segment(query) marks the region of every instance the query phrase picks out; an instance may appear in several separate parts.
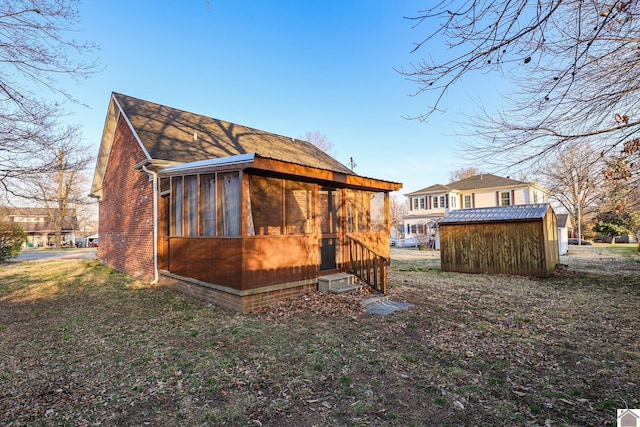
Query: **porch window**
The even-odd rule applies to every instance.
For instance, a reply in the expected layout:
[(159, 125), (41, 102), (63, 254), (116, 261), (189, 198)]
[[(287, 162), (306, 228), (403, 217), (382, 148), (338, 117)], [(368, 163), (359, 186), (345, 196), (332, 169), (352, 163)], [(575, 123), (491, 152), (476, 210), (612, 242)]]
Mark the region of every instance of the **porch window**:
[(314, 198), (314, 186), (310, 184), (292, 181), (285, 181), (285, 225), (287, 234), (304, 234), (311, 233), (313, 228)]
[(288, 235), (309, 234), (314, 232), (315, 198), (315, 186), (312, 184), (255, 175), (249, 175), (248, 226), (248, 235)]
[(218, 175), (219, 181), (219, 193), (221, 196), (221, 228), (219, 235), (226, 236), (236, 236), (240, 235), (240, 186), (239, 175), (236, 171), (231, 173), (222, 173)]
[(171, 235), (176, 236), (182, 236), (183, 232), (183, 185), (183, 181), (182, 177), (173, 177), (171, 182), (172, 188), (172, 202), (171, 204), (172, 208)]
[(371, 208), (370, 197), (371, 193), (363, 191), (347, 190), (347, 210), (348, 232), (369, 232), (371, 228)]
[[(385, 223), (385, 193), (380, 192), (378, 193), (369, 193), (370, 198), (371, 231), (376, 232), (382, 232), (386, 230)], [(424, 208), (424, 198), (421, 198), (421, 208), (425, 209)]]
[(161, 193), (165, 193), (170, 192), (170, 178), (166, 177), (168, 178), (161, 178), (160, 181), (160, 191)]
[(283, 217), (282, 200), (282, 187), (283, 183), (282, 179), (264, 177), (253, 175), (249, 175), (249, 184), (250, 204), (249, 211), (253, 221), (253, 230), (250, 225), (249, 235), (278, 235), (282, 234)]
[(200, 175), (200, 189), (201, 211), (201, 236), (216, 236), (216, 185), (215, 174)]
[(185, 176), (185, 189), (184, 187), (185, 195), (184, 215), (185, 223), (185, 236), (198, 236), (198, 224), (197, 220), (198, 206), (198, 177), (195, 175)]

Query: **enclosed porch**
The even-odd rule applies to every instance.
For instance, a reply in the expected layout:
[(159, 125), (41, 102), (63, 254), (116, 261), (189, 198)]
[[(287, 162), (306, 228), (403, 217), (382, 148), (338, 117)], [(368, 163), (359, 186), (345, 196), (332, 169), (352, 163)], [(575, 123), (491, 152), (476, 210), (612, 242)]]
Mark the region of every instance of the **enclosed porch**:
[(270, 161), (266, 162), (267, 168), (260, 158), (243, 156), (232, 162), (226, 159), (162, 168), (158, 174), (158, 220), (157, 265), (164, 282), (170, 282), (184, 291), (224, 306), (226, 300), (233, 299), (232, 309), (246, 313), (288, 296), (317, 290), (319, 276), (342, 272), (352, 272), (382, 292), (386, 292), (386, 271), (390, 248), (389, 217), (389, 192), (400, 184), (314, 170), (310, 168)]

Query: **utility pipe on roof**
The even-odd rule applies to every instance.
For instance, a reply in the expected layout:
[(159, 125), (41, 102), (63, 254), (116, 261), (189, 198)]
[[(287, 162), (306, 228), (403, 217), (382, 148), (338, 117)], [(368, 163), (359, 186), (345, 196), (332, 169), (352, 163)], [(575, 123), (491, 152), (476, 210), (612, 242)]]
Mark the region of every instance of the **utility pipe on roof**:
[(141, 167), (143, 171), (152, 177), (153, 181), (153, 249), (154, 277), (150, 284), (153, 285), (157, 284), (159, 280), (157, 255), (158, 225), (157, 221), (158, 215), (158, 197), (157, 172), (151, 171), (143, 164)]

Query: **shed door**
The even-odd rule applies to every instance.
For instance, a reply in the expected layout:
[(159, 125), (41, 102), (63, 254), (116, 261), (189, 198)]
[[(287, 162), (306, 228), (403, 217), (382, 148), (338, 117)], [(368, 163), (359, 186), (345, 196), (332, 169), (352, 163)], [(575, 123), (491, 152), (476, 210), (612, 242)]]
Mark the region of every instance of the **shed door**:
[(321, 271), (335, 270), (337, 267), (337, 257), (339, 242), (340, 224), (339, 217), (340, 195), (339, 191), (333, 188), (322, 188), (319, 192), (318, 215), (319, 219), (318, 223), (320, 231), (319, 248), (319, 257), (320, 261), (319, 270)]

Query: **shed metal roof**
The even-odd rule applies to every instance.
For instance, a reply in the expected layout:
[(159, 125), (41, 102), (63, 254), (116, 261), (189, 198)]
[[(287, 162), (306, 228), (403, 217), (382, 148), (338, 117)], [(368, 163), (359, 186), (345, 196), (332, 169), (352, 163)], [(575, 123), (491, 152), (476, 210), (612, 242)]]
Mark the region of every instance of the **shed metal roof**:
[(518, 221), (540, 219), (544, 218), (550, 206), (547, 202), (543, 204), (535, 204), (515, 205), (496, 207), (479, 208), (455, 210), (451, 212), (446, 216), (439, 220), (439, 224), (464, 223), (498, 222), (501, 221)]

